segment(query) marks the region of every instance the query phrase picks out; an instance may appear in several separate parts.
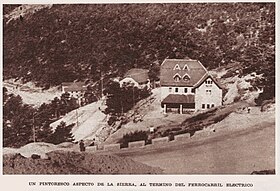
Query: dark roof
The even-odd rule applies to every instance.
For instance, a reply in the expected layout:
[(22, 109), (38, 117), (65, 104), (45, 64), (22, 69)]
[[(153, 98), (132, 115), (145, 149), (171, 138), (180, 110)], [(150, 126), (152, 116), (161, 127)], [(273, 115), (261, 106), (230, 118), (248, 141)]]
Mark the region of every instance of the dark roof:
[(124, 75), (124, 78), (129, 77), (133, 79), (140, 84), (142, 83), (146, 83), (149, 78), (148, 74), (149, 70), (145, 69), (135, 68), (131, 69)]
[(62, 82), (62, 87), (64, 87), (64, 91), (66, 92), (79, 91), (86, 91), (87, 89), (87, 87), (85, 83), (83, 82), (64, 82), (63, 84)]
[[(161, 66), (160, 73), (160, 82), (162, 86), (193, 86), (208, 72), (205, 68), (200, 62), (196, 60), (186, 59), (165, 59)], [(177, 74), (178, 74), (183, 78), (184, 75), (190, 76), (188, 77), (191, 79), (187, 80), (181, 79), (177, 82), (176, 82), (173, 77)], [(177, 69), (173, 69), (178, 65), (179, 66), (181, 70)], [(187, 67), (184, 69), (182, 68)]]
[(163, 104), (174, 103), (182, 104), (185, 103), (195, 103), (194, 95), (190, 94), (186, 95), (174, 94), (169, 94), (162, 102)]

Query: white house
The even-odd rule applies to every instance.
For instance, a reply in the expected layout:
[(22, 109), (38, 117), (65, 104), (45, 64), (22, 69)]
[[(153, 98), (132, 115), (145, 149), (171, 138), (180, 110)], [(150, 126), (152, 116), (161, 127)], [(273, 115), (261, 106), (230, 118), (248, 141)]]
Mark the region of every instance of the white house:
[(77, 99), (79, 105), (81, 105), (81, 104), (83, 100), (84, 93), (86, 92), (87, 88), (86, 84), (83, 82), (65, 82), (61, 84), (62, 93), (69, 93), (70, 97), (73, 97)]
[(222, 89), (218, 82), (210, 75), (206, 69), (200, 62), (196, 60), (186, 59), (165, 59), (161, 66), (160, 71), (161, 98), (161, 105), (166, 113), (171, 110), (179, 111), (177, 112), (182, 113), (186, 111), (195, 111), (208, 109), (213, 107), (222, 105)]

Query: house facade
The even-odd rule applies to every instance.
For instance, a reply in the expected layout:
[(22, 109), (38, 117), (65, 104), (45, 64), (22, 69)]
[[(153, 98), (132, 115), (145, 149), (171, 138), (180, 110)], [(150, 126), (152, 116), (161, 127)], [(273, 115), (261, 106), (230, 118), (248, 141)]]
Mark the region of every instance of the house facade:
[(86, 93), (87, 88), (86, 84), (83, 82), (65, 82), (61, 84), (62, 93), (69, 93), (70, 97), (76, 98), (78, 102), (79, 105), (82, 105), (80, 104), (84, 101), (83, 98), (85, 91)]
[(187, 111), (194, 111), (203, 110), (222, 105), (222, 88), (214, 78), (209, 74), (207, 70), (200, 62), (196, 60), (186, 59), (165, 59), (161, 66), (160, 73), (161, 97), (161, 105), (165, 113), (169, 111), (175, 111), (179, 113), (183, 113)]

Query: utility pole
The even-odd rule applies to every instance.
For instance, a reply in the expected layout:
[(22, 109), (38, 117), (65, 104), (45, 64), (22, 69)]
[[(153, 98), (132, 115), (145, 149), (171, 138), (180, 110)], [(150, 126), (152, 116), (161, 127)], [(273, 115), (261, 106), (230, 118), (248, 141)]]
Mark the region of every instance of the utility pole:
[(133, 108), (135, 104), (134, 91), (134, 86), (131, 88), (133, 88), (132, 91), (133, 89), (132, 93), (133, 91)]
[(32, 128), (33, 132), (33, 141), (35, 144), (36, 140), (36, 136), (35, 123), (35, 117), (33, 112), (33, 124)]
[(77, 128), (79, 124), (78, 117), (78, 110), (80, 106), (80, 103), (79, 98), (80, 98), (78, 94), (78, 108), (76, 110), (76, 118), (77, 122), (76, 120)]
[(35, 114), (35, 112), (33, 112), (32, 117), (32, 125), (33, 139), (34, 144), (36, 141), (36, 130), (35, 121), (35, 117), (39, 115), (39, 113)]
[(121, 113), (122, 117), (124, 114), (123, 105), (123, 101), (121, 99)]
[(100, 78), (101, 82), (101, 98), (103, 98), (103, 74), (101, 69), (100, 73), (101, 79)]
[(79, 124), (78, 117), (78, 107), (76, 110), (76, 118), (77, 122), (76, 120), (77, 128)]

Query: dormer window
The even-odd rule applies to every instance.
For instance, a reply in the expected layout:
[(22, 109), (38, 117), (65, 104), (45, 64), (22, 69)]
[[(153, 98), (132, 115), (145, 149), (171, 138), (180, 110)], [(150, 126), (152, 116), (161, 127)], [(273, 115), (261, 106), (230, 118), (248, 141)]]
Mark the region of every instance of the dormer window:
[(179, 82), (181, 80), (181, 76), (177, 73), (173, 76), (173, 79), (176, 81), (174, 82)]
[(212, 84), (214, 82), (210, 79), (208, 79), (204, 82), (207, 84)]
[(183, 77), (184, 82), (185, 81), (189, 81), (190, 80), (190, 76), (186, 73)]
[(180, 66), (178, 65), (180, 64), (176, 64), (174, 68), (172, 69), (175, 70), (181, 70)]
[(187, 64), (185, 64), (183, 68), (183, 70), (189, 70), (189, 68)]

